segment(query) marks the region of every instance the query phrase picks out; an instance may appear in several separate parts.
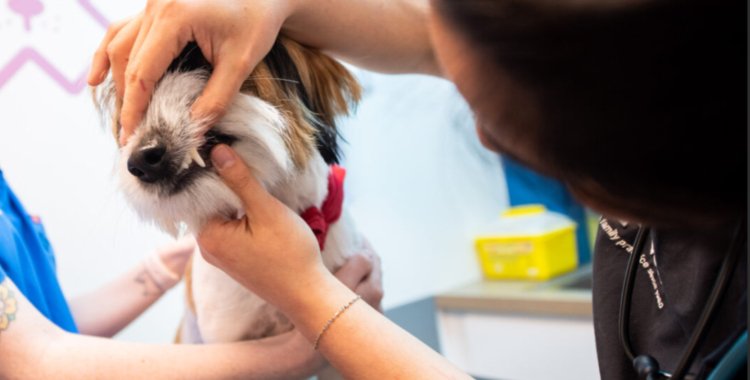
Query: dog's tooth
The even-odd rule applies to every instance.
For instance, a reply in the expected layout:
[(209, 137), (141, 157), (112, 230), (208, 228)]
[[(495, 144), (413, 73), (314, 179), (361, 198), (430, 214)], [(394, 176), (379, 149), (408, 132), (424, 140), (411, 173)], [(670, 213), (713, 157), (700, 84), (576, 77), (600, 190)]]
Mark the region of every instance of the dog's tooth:
[(188, 169), (193, 160), (190, 154), (186, 154), (181, 165), (180, 170), (181, 171)]
[(194, 161), (201, 167), (206, 167), (206, 165), (204, 161), (200, 155), (197, 149), (198, 148), (194, 148), (189, 151), (189, 154), (193, 161)]

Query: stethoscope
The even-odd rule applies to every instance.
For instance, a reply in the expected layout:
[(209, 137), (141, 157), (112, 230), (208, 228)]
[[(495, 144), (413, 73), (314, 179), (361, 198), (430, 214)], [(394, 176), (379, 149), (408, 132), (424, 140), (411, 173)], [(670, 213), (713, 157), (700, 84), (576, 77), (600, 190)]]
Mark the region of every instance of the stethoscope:
[(689, 369), (697, 351), (698, 346), (704, 337), (709, 323), (716, 311), (716, 307), (721, 299), (728, 285), (733, 270), (740, 255), (746, 239), (746, 219), (744, 216), (734, 232), (731, 245), (722, 262), (721, 268), (707, 302), (703, 309), (698, 322), (691, 336), (687, 346), (673, 372), (661, 370), (656, 359), (647, 354), (634, 355), (629, 336), (629, 320), (632, 294), (637, 265), (645, 241), (650, 232), (648, 227), (639, 226), (626, 272), (622, 289), (619, 312), (619, 337), (625, 353), (632, 362), (639, 379), (645, 380), (674, 379), (683, 379)]

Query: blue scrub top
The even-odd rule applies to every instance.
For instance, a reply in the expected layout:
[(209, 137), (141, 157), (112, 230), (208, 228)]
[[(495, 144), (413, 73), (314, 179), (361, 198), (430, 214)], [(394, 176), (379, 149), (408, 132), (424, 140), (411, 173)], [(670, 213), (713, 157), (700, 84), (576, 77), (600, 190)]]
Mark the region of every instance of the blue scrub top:
[(47, 318), (61, 328), (70, 332), (78, 332), (69, 308), (61, 289), (56, 275), (54, 254), (51, 246), (48, 241), (40, 220), (29, 215), (8, 185), (3, 176), (2, 170), (0, 170), (0, 283), (6, 278), (10, 278), (23, 295)]

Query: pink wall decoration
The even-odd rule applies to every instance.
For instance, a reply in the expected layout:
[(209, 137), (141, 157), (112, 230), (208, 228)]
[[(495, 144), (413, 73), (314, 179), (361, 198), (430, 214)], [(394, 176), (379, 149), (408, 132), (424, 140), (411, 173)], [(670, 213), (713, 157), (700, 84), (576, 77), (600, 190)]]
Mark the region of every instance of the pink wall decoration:
[[(27, 64), (35, 64), (54, 82), (67, 92), (71, 94), (78, 94), (86, 85), (87, 67), (83, 68), (78, 76), (74, 78), (68, 78), (59, 70), (53, 62), (46, 58), (42, 54), (32, 47), (22, 47), (10, 61), (0, 68), (0, 90), (23, 67)], [(7, 0), (7, 6), (11, 11), (24, 19), (24, 27), (27, 32), (31, 32), (31, 22), (32, 18), (44, 12), (44, 5), (38, 0)], [(76, 0), (79, 6), (97, 23), (106, 29), (109, 22), (97, 8), (88, 0)]]

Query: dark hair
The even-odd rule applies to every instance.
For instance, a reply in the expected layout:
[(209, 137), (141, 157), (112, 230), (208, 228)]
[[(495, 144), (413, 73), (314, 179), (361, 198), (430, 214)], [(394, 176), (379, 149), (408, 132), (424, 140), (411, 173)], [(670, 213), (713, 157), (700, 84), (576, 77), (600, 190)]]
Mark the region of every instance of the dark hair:
[(577, 192), (595, 196), (605, 194), (606, 201), (641, 206), (625, 210), (645, 221), (677, 222), (686, 215), (697, 217), (723, 217), (746, 213), (747, 186), (746, 51), (745, 0), (681, 0), (603, 1), (533, 0), (434, 0), (433, 4), (439, 15), (487, 60), (521, 84), (534, 98), (540, 122), (529, 135), (537, 155), (544, 154), (545, 171), (561, 179)]

